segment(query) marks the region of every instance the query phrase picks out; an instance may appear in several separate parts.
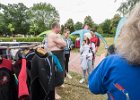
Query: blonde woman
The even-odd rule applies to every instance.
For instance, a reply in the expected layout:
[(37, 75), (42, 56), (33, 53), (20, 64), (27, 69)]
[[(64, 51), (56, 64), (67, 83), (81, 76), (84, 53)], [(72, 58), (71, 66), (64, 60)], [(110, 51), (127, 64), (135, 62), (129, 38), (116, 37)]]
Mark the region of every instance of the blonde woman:
[(112, 55), (104, 59), (98, 66), (91, 74), (89, 77), (89, 88), (91, 91), (92, 92), (96, 94), (108, 94), (108, 99), (111, 100), (140, 100), (140, 56), (140, 4), (137, 4), (137, 5), (131, 13), (122, 29), (121, 34), (119, 38), (118, 42), (116, 45), (116, 55)]

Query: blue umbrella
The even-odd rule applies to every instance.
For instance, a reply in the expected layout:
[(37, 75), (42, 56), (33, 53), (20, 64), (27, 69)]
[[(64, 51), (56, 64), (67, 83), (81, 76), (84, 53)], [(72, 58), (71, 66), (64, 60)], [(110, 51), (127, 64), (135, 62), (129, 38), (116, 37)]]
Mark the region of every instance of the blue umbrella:
[(126, 17), (122, 17), (120, 21), (119, 22), (118, 26), (117, 27), (116, 33), (114, 41), (115, 44), (120, 34), (121, 30), (127, 19)]

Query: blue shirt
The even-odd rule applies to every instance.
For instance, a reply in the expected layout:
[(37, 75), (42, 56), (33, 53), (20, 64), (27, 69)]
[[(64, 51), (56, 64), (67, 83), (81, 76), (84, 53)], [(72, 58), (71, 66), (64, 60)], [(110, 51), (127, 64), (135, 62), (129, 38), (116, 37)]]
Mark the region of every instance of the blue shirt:
[(128, 61), (124, 59), (118, 55), (111, 55), (104, 59), (90, 75), (88, 80), (89, 82), (89, 88), (92, 93), (97, 94), (108, 94), (108, 100), (140, 100), (140, 65), (132, 65), (127, 62)]
[(70, 54), (70, 51), (73, 45), (73, 44), (70, 38), (64, 38), (64, 39), (66, 43), (66, 47), (64, 49), (64, 54)]

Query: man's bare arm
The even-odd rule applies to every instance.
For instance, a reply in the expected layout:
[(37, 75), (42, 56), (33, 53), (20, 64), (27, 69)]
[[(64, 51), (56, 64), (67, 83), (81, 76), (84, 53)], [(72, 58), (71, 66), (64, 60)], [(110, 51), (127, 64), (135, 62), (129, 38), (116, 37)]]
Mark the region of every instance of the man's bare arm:
[(62, 37), (61, 39), (61, 35), (57, 35), (55, 36), (53, 41), (57, 44), (58, 47), (62, 48), (66, 47), (66, 43)]

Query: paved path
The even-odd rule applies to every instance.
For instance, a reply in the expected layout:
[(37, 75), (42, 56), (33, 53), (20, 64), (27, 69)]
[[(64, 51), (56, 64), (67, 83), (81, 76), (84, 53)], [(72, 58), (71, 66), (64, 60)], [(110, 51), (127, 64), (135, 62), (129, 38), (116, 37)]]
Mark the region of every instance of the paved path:
[[(80, 62), (80, 53), (71, 52), (70, 60), (69, 65), (69, 70), (74, 72), (81, 73), (82, 72)], [(96, 57), (95, 60), (95, 65), (96, 67), (103, 58), (104, 58), (104, 54), (103, 53), (100, 57)]]

